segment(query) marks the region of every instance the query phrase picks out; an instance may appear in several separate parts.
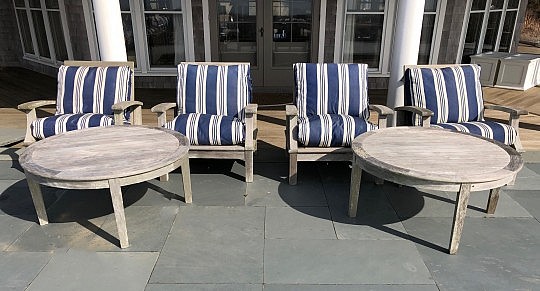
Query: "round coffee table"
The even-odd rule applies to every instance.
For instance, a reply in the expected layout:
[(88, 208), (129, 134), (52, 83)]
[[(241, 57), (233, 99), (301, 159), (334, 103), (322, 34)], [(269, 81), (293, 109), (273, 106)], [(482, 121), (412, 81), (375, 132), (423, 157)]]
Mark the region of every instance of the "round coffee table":
[(469, 134), (440, 129), (423, 127), (393, 127), (372, 131), (361, 135), (352, 142), (353, 158), (349, 206), (349, 217), (356, 217), (362, 170), (382, 179), (419, 189), (447, 191), (458, 192), (457, 196), (449, 248), (449, 254), (455, 254), (458, 248), (470, 193), (472, 191), (491, 190), (487, 206), (487, 213), (491, 214), (495, 211), (501, 187), (513, 181), (517, 173), (523, 166), (523, 161), (519, 153), (512, 148), (501, 143)]
[(106, 188), (110, 189), (121, 249), (129, 246), (122, 196), (121, 186), (129, 185), (149, 180), (166, 174), (181, 166), (186, 203), (191, 203), (192, 199), (188, 152), (189, 148), (189, 142), (187, 138), (179, 133), (166, 129), (141, 126), (108, 126), (72, 131), (47, 138), (29, 146), (19, 158), (20, 165), (24, 169), (40, 225), (48, 224), (48, 220), (43, 200), (40, 184), (55, 187), (69, 189), (99, 189)]

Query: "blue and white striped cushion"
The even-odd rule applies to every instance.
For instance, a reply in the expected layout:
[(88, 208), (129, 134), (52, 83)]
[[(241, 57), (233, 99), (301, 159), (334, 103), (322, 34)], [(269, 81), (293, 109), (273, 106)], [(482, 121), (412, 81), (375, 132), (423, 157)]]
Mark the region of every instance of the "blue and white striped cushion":
[(308, 117), (299, 118), (298, 131), (298, 138), (299, 142), (306, 146), (328, 147), (339, 146), (350, 146), (353, 139), (359, 135), (368, 131), (377, 129), (377, 126), (370, 123), (361, 117), (354, 117), (349, 115), (335, 114), (322, 114), (320, 115), (312, 115)]
[(474, 122), (452, 123), (447, 123), (433, 124), (430, 126), (435, 127), (449, 129), (457, 131), (469, 133), (482, 136), (486, 138), (493, 139), (505, 144), (509, 145), (513, 145), (517, 137), (517, 131), (512, 127), (508, 125), (495, 122), (487, 121), (476, 121)]
[[(429, 109), (434, 113), (431, 119), (431, 124), (454, 122), (483, 121), (483, 106), (482, 89), (479, 79), (480, 73), (480, 66), (472, 64), (468, 65), (455, 66), (440, 68), (410, 68), (405, 71), (405, 105), (411, 105)], [(415, 120), (415, 125), (420, 125), (420, 120)]]
[(103, 114), (87, 113), (83, 114), (79, 113), (80, 114), (67, 114), (51, 116), (37, 119), (31, 123), (31, 132), (34, 138), (41, 139), (69, 131), (101, 126), (109, 126), (114, 124), (114, 119), (111, 117)]
[(59, 69), (58, 78), (57, 103), (56, 114), (77, 113), (96, 113), (108, 115), (113, 115), (111, 106), (116, 103), (130, 100), (131, 96), (131, 71), (129, 67), (125, 66), (98, 67), (78, 66), (66, 66), (62, 65)]
[(299, 117), (306, 117), (314, 115), (327, 114), (341, 114), (355, 116), (362, 116), (366, 121), (369, 117), (367, 86), (367, 72), (368, 66), (365, 64), (326, 64), (304, 63), (297, 63), (293, 65), (295, 80), (295, 91)]
[(178, 68), (177, 102), (183, 110), (178, 114), (189, 113), (197, 113), (229, 116), (236, 117), (243, 122), (245, 116), (244, 108), (251, 102), (251, 88), (250, 69), (249, 64), (223, 65), (209, 65), (181, 63)]
[(164, 127), (181, 133), (187, 137), (192, 145), (232, 145), (244, 142), (244, 125), (240, 120), (235, 117), (229, 116), (192, 113), (182, 114), (171, 121), (166, 123)]

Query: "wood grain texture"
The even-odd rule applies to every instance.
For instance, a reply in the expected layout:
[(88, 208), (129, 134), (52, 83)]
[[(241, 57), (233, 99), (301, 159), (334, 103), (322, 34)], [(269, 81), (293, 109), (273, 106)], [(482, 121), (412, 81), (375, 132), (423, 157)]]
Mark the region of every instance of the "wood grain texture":
[(50, 179), (69, 181), (86, 181), (110, 179), (136, 175), (152, 171), (173, 163), (188, 154), (188, 143), (187, 138), (178, 133), (164, 129), (138, 126), (111, 126), (85, 129), (58, 135), (37, 142), (28, 147), (19, 160), (23, 168), (28, 172), (34, 175)]
[(462, 184), (460, 190), (457, 195), (452, 226), (451, 236), (450, 240), (449, 249), (449, 254), (456, 254), (458, 249), (461, 236), (467, 208), (468, 202), (470, 196), (471, 184)]
[(403, 176), (420, 180), (454, 183), (477, 183), (493, 181), (503, 179), (513, 175), (522, 168), (523, 162), (520, 155), (513, 149), (505, 145), (467, 134), (432, 128), (412, 127), (397, 127), (365, 133), (354, 140), (352, 146), (353, 151), (360, 157), (359, 162), (364, 170), (370, 172), (370, 169), (380, 169), (377, 174), (382, 178), (392, 181)]

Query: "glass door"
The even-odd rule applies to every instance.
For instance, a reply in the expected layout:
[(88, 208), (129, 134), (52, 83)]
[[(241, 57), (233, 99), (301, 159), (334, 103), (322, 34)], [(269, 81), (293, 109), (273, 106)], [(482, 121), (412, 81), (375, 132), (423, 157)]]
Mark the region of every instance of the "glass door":
[(253, 85), (260, 87), (292, 87), (293, 83), (292, 64), (296, 62), (309, 62), (311, 58), (312, 34), (312, 0), (217, 0), (218, 52), (220, 62), (250, 62)]

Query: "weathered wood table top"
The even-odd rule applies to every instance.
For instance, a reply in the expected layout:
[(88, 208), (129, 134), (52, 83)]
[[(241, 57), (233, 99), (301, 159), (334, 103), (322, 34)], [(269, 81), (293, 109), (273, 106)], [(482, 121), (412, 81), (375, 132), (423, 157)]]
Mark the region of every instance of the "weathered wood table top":
[(457, 192), (449, 249), (449, 254), (455, 254), (458, 248), (467, 208), (470, 192), (490, 189), (486, 212), (490, 215), (494, 213), (498, 201), (500, 188), (514, 180), (516, 174), (523, 167), (523, 161), (519, 153), (509, 146), (483, 138), (469, 134), (433, 128), (419, 127), (394, 127), (368, 132), (357, 137), (352, 143), (353, 159), (349, 204), (349, 217), (356, 217), (358, 200), (361, 184), (362, 171), (366, 171), (380, 178), (404, 185), (422, 189), (428, 189)]
[(368, 132), (355, 139), (352, 144), (352, 148), (363, 168), (369, 172), (372, 168), (379, 177), (386, 179), (407, 177), (438, 182), (455, 183), (479, 183), (493, 181), (512, 177), (524, 165), (521, 156), (511, 147), (472, 135), (433, 128), (411, 127), (394, 127), (386, 129)]
[(32, 175), (52, 180), (75, 181), (83, 181), (104, 180), (137, 175), (149, 172), (174, 162), (187, 155), (189, 142), (186, 137), (176, 132), (164, 129), (138, 126), (112, 126), (73, 131), (48, 138), (33, 144), (26, 149), (19, 159), (21, 166)]

